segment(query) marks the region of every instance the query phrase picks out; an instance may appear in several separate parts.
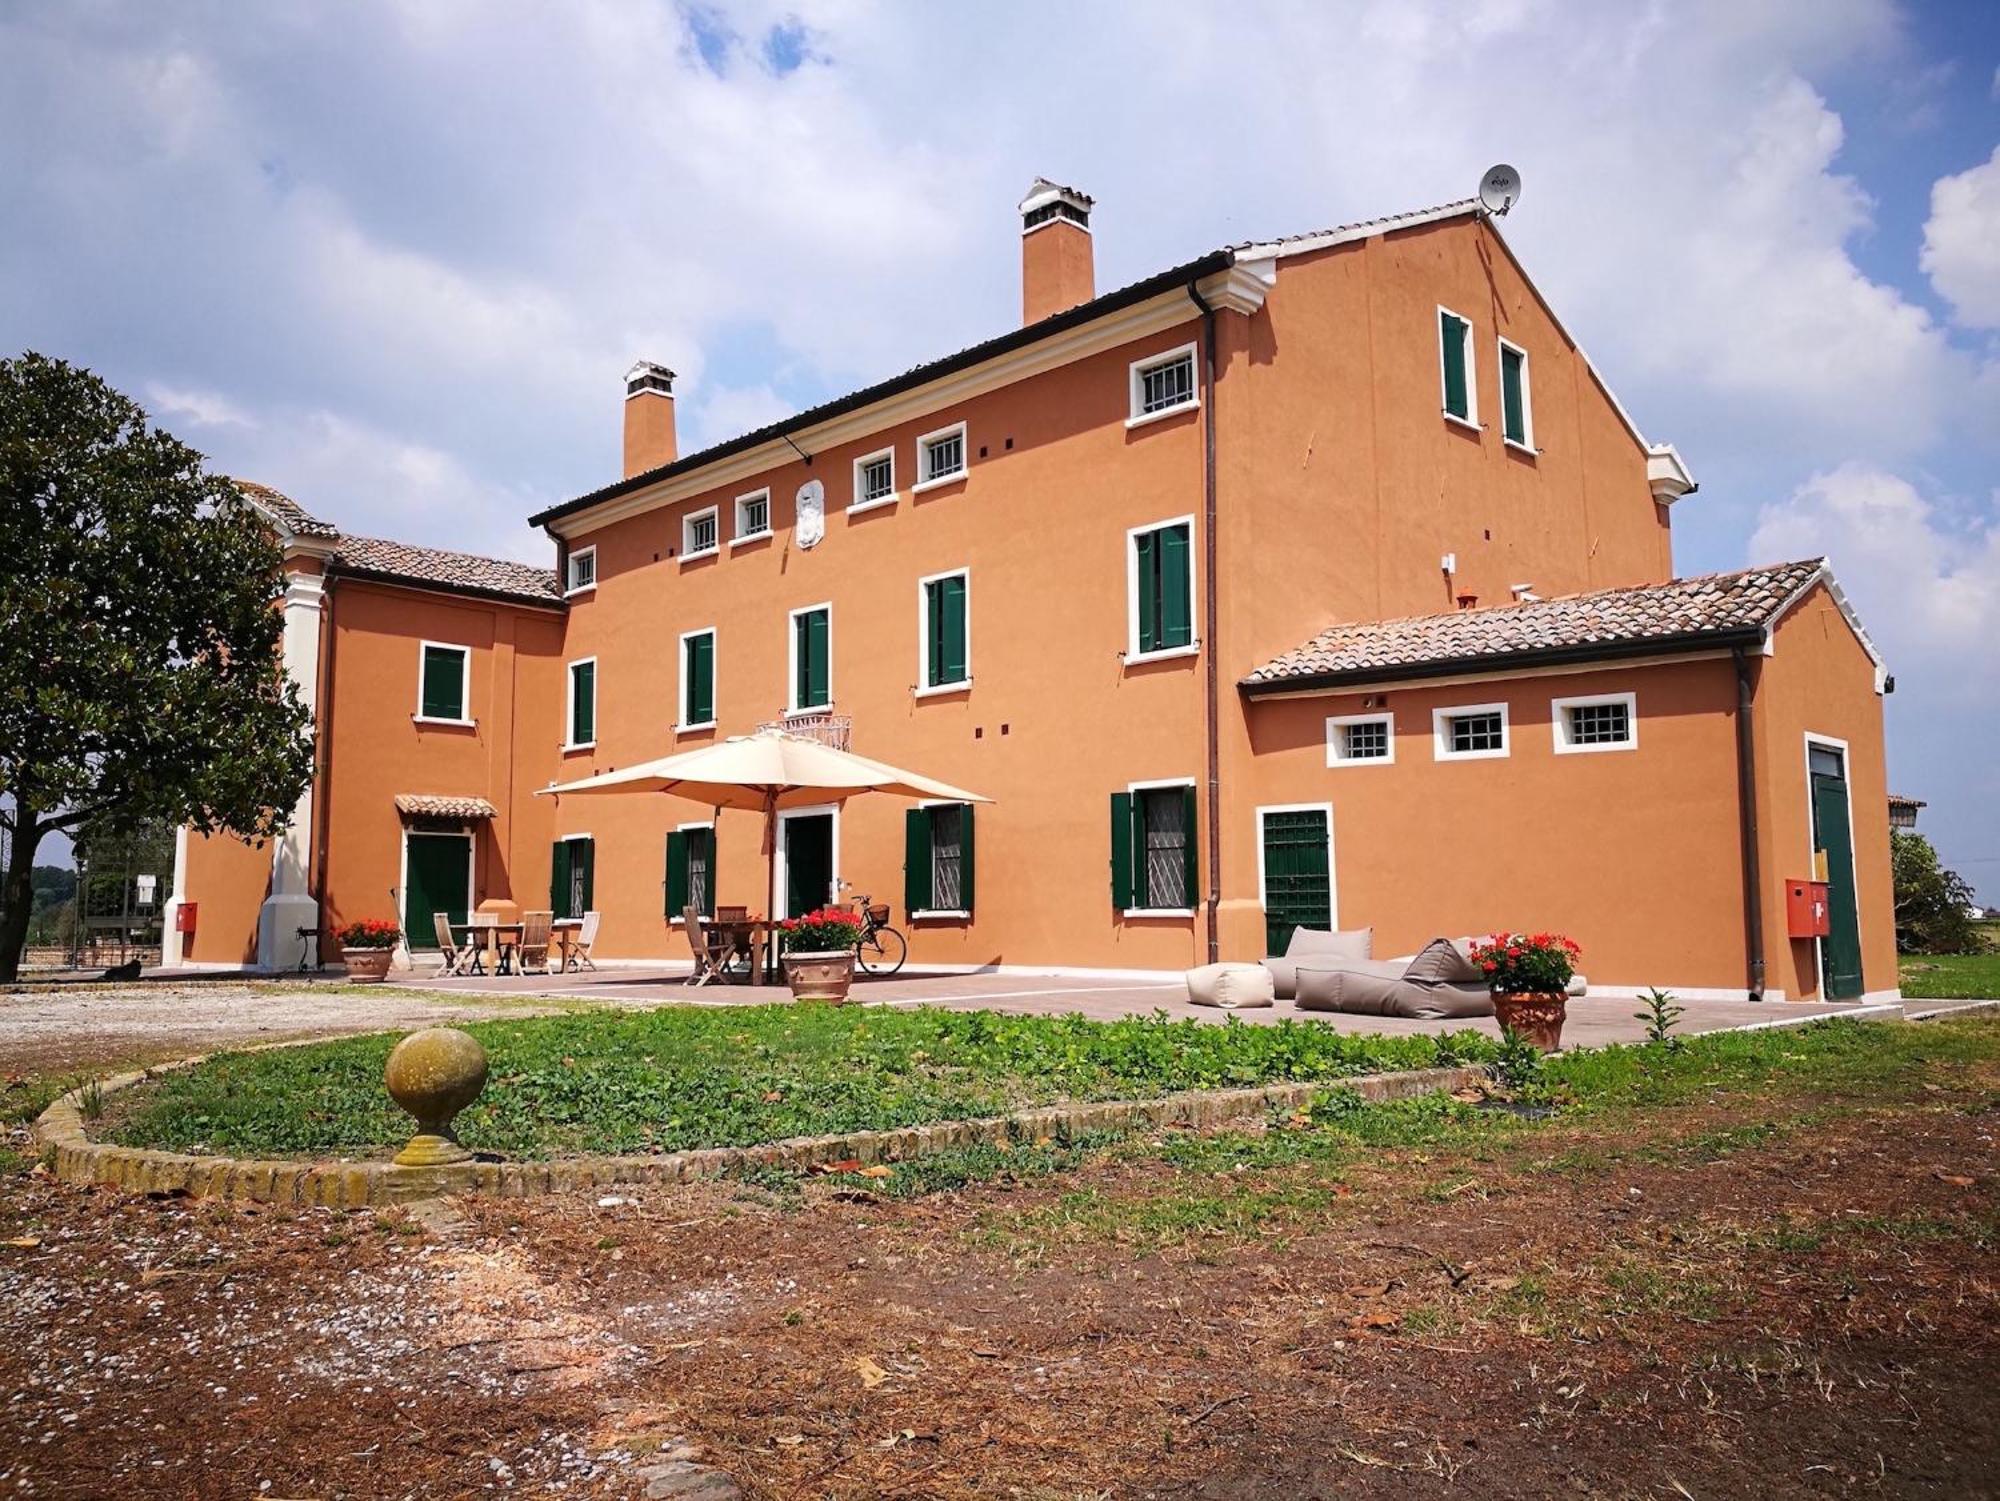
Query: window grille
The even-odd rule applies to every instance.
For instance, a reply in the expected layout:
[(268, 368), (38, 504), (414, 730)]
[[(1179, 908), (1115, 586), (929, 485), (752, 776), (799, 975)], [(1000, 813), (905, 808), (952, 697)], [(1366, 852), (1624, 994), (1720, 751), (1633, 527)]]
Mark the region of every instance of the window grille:
[(1139, 415), (1149, 415), (1192, 403), (1194, 399), (1194, 366), (1192, 356), (1184, 356), (1141, 370), (1141, 398)]
[(860, 501), (865, 504), (877, 502), (888, 498), (894, 491), (894, 474), (893, 457), (887, 454), (864, 462), (861, 467)]
[(1455, 716), (1450, 720), (1450, 749), (1453, 754), (1465, 754), (1503, 750), (1505, 743), (1504, 716), (1494, 711), (1469, 715)]
[(1181, 787), (1144, 790), (1142, 794), (1145, 888), (1142, 899), (1144, 906), (1157, 909), (1183, 909), (1193, 905), (1186, 881), (1188, 832), (1185, 816), (1188, 798)]
[(930, 811), (932, 850), (932, 879), (931, 902), (934, 910), (950, 912), (966, 910), (963, 888), (963, 806), (934, 806)]
[(768, 495), (761, 494), (738, 501), (738, 535), (744, 537), (760, 535), (770, 530)]
[(1628, 705), (1620, 701), (1571, 706), (1568, 710), (1570, 743), (1577, 745), (1625, 744), (1632, 737)]
[(1390, 752), (1390, 727), (1387, 720), (1376, 720), (1340, 726), (1341, 758), (1345, 760), (1386, 759)]
[(924, 444), (924, 480), (929, 481), (941, 479), (963, 472), (965, 465), (964, 432), (955, 432), (932, 440)]
[(717, 517), (714, 511), (710, 510), (689, 517), (686, 524), (685, 549), (689, 554), (711, 551), (716, 548), (718, 532)]

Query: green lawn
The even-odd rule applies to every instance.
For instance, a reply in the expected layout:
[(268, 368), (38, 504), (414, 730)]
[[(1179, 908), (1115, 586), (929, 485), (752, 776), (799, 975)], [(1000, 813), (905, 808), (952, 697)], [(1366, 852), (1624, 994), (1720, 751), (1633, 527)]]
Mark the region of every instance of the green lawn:
[[(783, 1005), (757, 1008), (584, 1014), (469, 1025), (488, 1050), (492, 1070), (485, 1096), (458, 1121), (466, 1144), (518, 1156), (663, 1151), (989, 1115), (1060, 1099), (1145, 1098), (1189, 1088), (1339, 1079), (1359, 1073), (1490, 1058), (1497, 1045), (1472, 1031), (1444, 1037), (1352, 1037), (1312, 1023), (1225, 1026), (1155, 1017), (1104, 1023), (1077, 1018)], [(401, 1144), (412, 1127), (382, 1091), (382, 1067), (395, 1038), (387, 1035), (221, 1057), (111, 1097), (107, 1126), (115, 1139), (131, 1144), (242, 1155), (366, 1154)]]
[(1904, 997), (1915, 999), (2000, 998), (2000, 949), (1979, 954), (1961, 955), (1905, 956), (1900, 963), (1901, 987)]

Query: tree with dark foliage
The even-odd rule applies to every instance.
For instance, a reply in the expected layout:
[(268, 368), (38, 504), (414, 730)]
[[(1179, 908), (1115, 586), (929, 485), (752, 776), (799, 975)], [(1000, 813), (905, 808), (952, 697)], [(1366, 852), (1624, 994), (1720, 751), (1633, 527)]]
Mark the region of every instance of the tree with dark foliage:
[(1976, 952), (1981, 945), (1971, 917), (1973, 893), (1968, 883), (1955, 872), (1941, 866), (1936, 850), (1923, 835), (1892, 829), (1892, 863), (1896, 932), (1899, 951), (1904, 953), (1949, 954)]
[(313, 752), (309, 714), (282, 668), (281, 557), (272, 539), (226, 478), (206, 473), (201, 455), (150, 424), (140, 407), (88, 371), (32, 352), (0, 363), (0, 824), (6, 827), (7, 867), (0, 871), (0, 981), (15, 979), (33, 905), (32, 870), (38, 843), (51, 831), (72, 831), (108, 814), (129, 825), (150, 819), (261, 840), (281, 831), (310, 779)]

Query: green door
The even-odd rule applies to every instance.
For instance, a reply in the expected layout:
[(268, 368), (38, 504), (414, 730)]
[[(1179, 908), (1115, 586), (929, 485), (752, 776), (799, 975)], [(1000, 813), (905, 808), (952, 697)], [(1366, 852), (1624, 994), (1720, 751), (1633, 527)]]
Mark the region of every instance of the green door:
[(443, 913), (451, 923), (458, 924), (467, 921), (471, 863), (471, 838), (457, 834), (412, 833), (406, 835), (406, 885), (404, 895), (403, 925), (407, 946), (413, 950), (437, 950), (434, 914)]
[[(1843, 776), (1815, 770), (1811, 778), (1815, 846), (1826, 855), (1830, 933), (1820, 942), (1823, 998), (1833, 1000), (1855, 999), (1863, 995), (1863, 986), (1847, 783)], [(1826, 754), (1815, 748), (1815, 756)]]
[(833, 900), (833, 815), (823, 814), (788, 818), (784, 823), (785, 881), (785, 916), (796, 917), (827, 905)]
[(1267, 811), (1261, 814), (1267, 954), (1282, 955), (1296, 926), (1327, 930), (1332, 926), (1328, 815), (1324, 809), (1293, 811)]

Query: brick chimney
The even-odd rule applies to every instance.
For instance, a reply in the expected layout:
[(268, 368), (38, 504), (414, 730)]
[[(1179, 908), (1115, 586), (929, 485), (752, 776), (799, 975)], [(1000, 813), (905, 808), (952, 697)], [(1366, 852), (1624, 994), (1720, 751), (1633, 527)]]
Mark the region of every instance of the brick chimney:
[(677, 456), (673, 386), (674, 372), (655, 362), (639, 361), (626, 375), (623, 457), (625, 478), (671, 463)]
[(1022, 217), (1022, 276), (1024, 326), (1091, 300), (1095, 296), (1092, 241), (1089, 222), (1093, 199), (1077, 190), (1038, 177), (1018, 207)]

